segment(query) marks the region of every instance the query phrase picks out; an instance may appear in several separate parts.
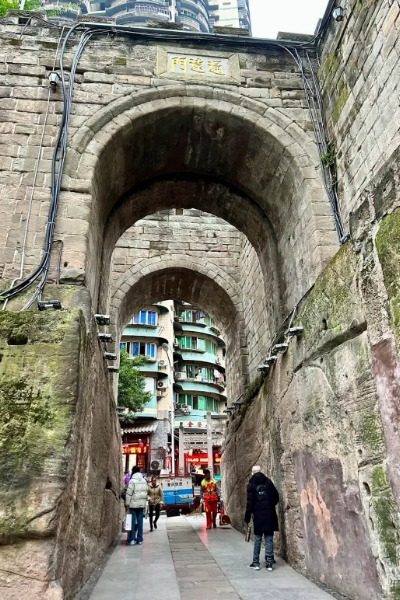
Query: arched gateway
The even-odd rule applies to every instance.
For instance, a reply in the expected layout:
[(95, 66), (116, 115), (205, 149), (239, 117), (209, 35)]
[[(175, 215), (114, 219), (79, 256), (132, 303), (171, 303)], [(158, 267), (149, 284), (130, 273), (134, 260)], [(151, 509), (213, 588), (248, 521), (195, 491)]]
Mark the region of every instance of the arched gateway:
[[(295, 567), (358, 600), (393, 599), (398, 593), (398, 499), (400, 488), (396, 411), (397, 325), (390, 308), (396, 305), (396, 266), (386, 243), (394, 237), (395, 201), (383, 210), (370, 190), (383, 189), (382, 176), (370, 165), (368, 185), (351, 196), (348, 186), (343, 192), (347, 227), (355, 240), (340, 248), (322, 175), (337, 159), (343, 183), (342, 143), (357, 110), (340, 111), (351, 96), (344, 81), (337, 104), (326, 113), (333, 135), (328, 153), (320, 157), (313, 127), (322, 132), (322, 115), (308, 110), (304, 88), (305, 70), (298, 72), (300, 53), (316, 50), (309, 43), (244, 41), (231, 36), (208, 36), (194, 40), (183, 33), (103, 29), (103, 25), (79, 25), (80, 41), (68, 38), (76, 78), (63, 91), (74, 90), (62, 116), (60, 87), (47, 99), (47, 65), (53, 65), (58, 40), (51, 30), (18, 26), (13, 15), (1, 42), (9, 73), (24, 73), (3, 102), (2, 145), (10, 153), (0, 165), (0, 209), (4, 209), (0, 249), (4, 290), (22, 285), (25, 296), (3, 292), (6, 301), (0, 316), (0, 367), (4, 438), (0, 450), (1, 537), (0, 566), (17, 596), (32, 600), (70, 600), (78, 592), (119, 532), (120, 438), (112, 381), (104, 356), (106, 348), (93, 314), (110, 311), (115, 342), (134, 307), (179, 295), (212, 311), (226, 335), (232, 399), (242, 394), (244, 404), (230, 417), (224, 460), (227, 505), (235, 524), (240, 526), (246, 481), (252, 464), (259, 462), (272, 475), (281, 493), (281, 551)], [(151, 236), (123, 272), (113, 273), (112, 253), (123, 234), (150, 215), (172, 209), (197, 209), (202, 215), (205, 232), (214, 218), (235, 242), (219, 244), (211, 260), (208, 245), (187, 240), (190, 253), (176, 247), (172, 229), (163, 253), (154, 251)], [(59, 129), (68, 121), (70, 128), (65, 140), (66, 160), (49, 160)], [(283, 341), (288, 349), (258, 372), (255, 358), (277, 353)], [(35, 305), (39, 297), (64, 310), (18, 311)], [(352, 169), (371, 142), (360, 140), (360, 154), (347, 159)], [(320, 66), (322, 75), (336, 64), (332, 57)], [(55, 164), (63, 166), (61, 180), (50, 176)], [(46, 225), (50, 194), (53, 200)]]

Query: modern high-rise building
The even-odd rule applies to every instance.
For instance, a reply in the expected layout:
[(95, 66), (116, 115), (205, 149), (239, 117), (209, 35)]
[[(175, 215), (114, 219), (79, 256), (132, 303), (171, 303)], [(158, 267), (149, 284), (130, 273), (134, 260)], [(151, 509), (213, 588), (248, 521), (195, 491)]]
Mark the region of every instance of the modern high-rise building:
[(210, 0), (209, 5), (211, 24), (212, 29), (214, 26), (223, 27), (229, 27), (247, 29), (251, 34), (251, 22), (250, 15), (249, 0)]
[[(90, 4), (90, 12), (99, 15), (104, 15), (114, 20), (116, 24), (138, 26), (146, 26), (152, 23), (157, 23), (161, 25), (168, 22), (175, 22), (181, 25), (183, 29), (207, 33), (213, 30), (214, 26), (239, 28), (251, 30), (249, 5), (247, 0), (88, 0)], [(53, 6), (54, 1), (60, 2), (64, 0), (45, 0)]]

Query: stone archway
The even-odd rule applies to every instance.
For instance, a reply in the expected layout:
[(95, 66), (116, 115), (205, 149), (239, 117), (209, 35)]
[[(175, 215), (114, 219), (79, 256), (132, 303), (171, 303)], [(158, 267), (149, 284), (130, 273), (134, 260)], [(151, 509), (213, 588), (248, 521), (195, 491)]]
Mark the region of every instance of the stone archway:
[[(99, 294), (97, 281), (107, 273), (107, 262), (114, 240), (143, 213), (135, 213), (140, 203), (138, 189), (145, 194), (150, 183), (185, 175), (197, 179), (204, 178), (231, 188), (244, 198), (244, 207), (254, 205), (265, 222), (271, 224), (272, 236), (262, 231), (259, 246), (273, 243), (278, 260), (277, 269), (283, 279), (285, 309), (294, 304), (310, 286), (323, 263), (337, 248), (332, 218), (319, 216), (319, 207), (328, 205), (316, 167), (316, 147), (310, 136), (281, 113), (256, 101), (245, 99), (237, 94), (201, 86), (183, 86), (165, 88), (128, 96), (116, 101), (87, 121), (72, 139), (67, 177), (74, 177), (72, 185), (92, 193), (92, 214), (87, 257), (86, 276), (95, 304)], [(208, 195), (192, 198), (192, 206), (212, 212), (212, 203)], [(250, 238), (249, 222), (239, 220), (234, 224)], [(99, 260), (98, 248), (103, 248), (103, 265)], [(158, 206), (169, 205), (165, 197)], [(220, 205), (226, 206), (226, 197)]]

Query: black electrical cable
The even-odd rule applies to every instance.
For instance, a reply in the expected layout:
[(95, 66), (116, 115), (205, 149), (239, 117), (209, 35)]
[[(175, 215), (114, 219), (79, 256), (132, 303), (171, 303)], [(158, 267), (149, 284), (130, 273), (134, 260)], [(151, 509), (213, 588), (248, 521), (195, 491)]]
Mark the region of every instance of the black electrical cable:
[[(45, 235), (43, 254), (40, 264), (25, 280), (1, 293), (0, 299), (5, 300), (13, 297), (28, 288), (42, 275), (42, 279), (34, 295), (34, 299), (40, 297), (45, 285), (50, 265), (51, 251), (59, 200), (63, 172), (67, 151), (68, 129), (72, 103), (74, 78), (79, 61), (86, 46), (95, 35), (104, 35), (117, 34), (143, 40), (166, 39), (179, 42), (186, 40), (195, 45), (202, 44), (206, 41), (212, 42), (214, 46), (228, 47), (263, 48), (268, 45), (279, 48), (289, 53), (299, 69), (303, 79), (308, 103), (309, 99), (309, 94), (314, 95), (305, 73), (303, 64), (298, 54), (298, 49), (305, 50), (312, 50), (316, 41), (323, 32), (323, 27), (312, 40), (304, 42), (271, 40), (252, 38), (240, 38), (228, 35), (201, 34), (184, 31), (175, 32), (170, 30), (149, 30), (97, 23), (80, 22), (70, 29), (64, 39), (61, 50), (59, 62), (64, 103), (61, 122), (55, 148), (53, 153), (51, 169), (51, 198)], [(70, 38), (78, 31), (82, 31), (79, 43), (74, 55), (70, 70), (68, 85), (65, 77), (64, 66), (64, 55)], [(343, 238), (343, 231), (337, 203), (332, 202), (331, 194), (328, 190), (330, 202), (333, 210), (339, 237)], [(320, 149), (318, 139), (324, 137), (320, 131), (317, 137), (316, 121), (309, 103), (310, 112), (317, 139), (317, 143)], [(332, 189), (331, 183), (325, 179), (326, 175), (324, 168), (324, 179), (327, 190)], [(35, 16), (40, 21), (44, 20)]]

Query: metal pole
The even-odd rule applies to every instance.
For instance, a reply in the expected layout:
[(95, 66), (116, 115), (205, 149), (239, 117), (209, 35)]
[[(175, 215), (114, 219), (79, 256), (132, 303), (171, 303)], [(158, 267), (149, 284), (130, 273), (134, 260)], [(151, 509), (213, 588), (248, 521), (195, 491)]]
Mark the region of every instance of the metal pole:
[(180, 423), (179, 432), (179, 475), (182, 476), (185, 474), (184, 459), (184, 450), (185, 452), (184, 443), (184, 433), (183, 424), (182, 422)]
[[(171, 473), (174, 477), (176, 473), (175, 464), (175, 450), (174, 427), (175, 420), (174, 401), (174, 392), (172, 388), (171, 398), (170, 419), (171, 443), (171, 454), (172, 458), (171, 467)], [(169, 384), (173, 384), (173, 364), (170, 357), (169, 350), (169, 344), (165, 343), (161, 345), (166, 354), (168, 361), (170, 369), (168, 380)]]
[(175, 22), (176, 20), (176, 0), (171, 0), (171, 22)]
[(212, 432), (212, 425), (211, 412), (207, 412), (207, 441), (208, 463), (208, 467), (210, 471), (211, 477), (215, 476), (214, 475), (213, 453)]

